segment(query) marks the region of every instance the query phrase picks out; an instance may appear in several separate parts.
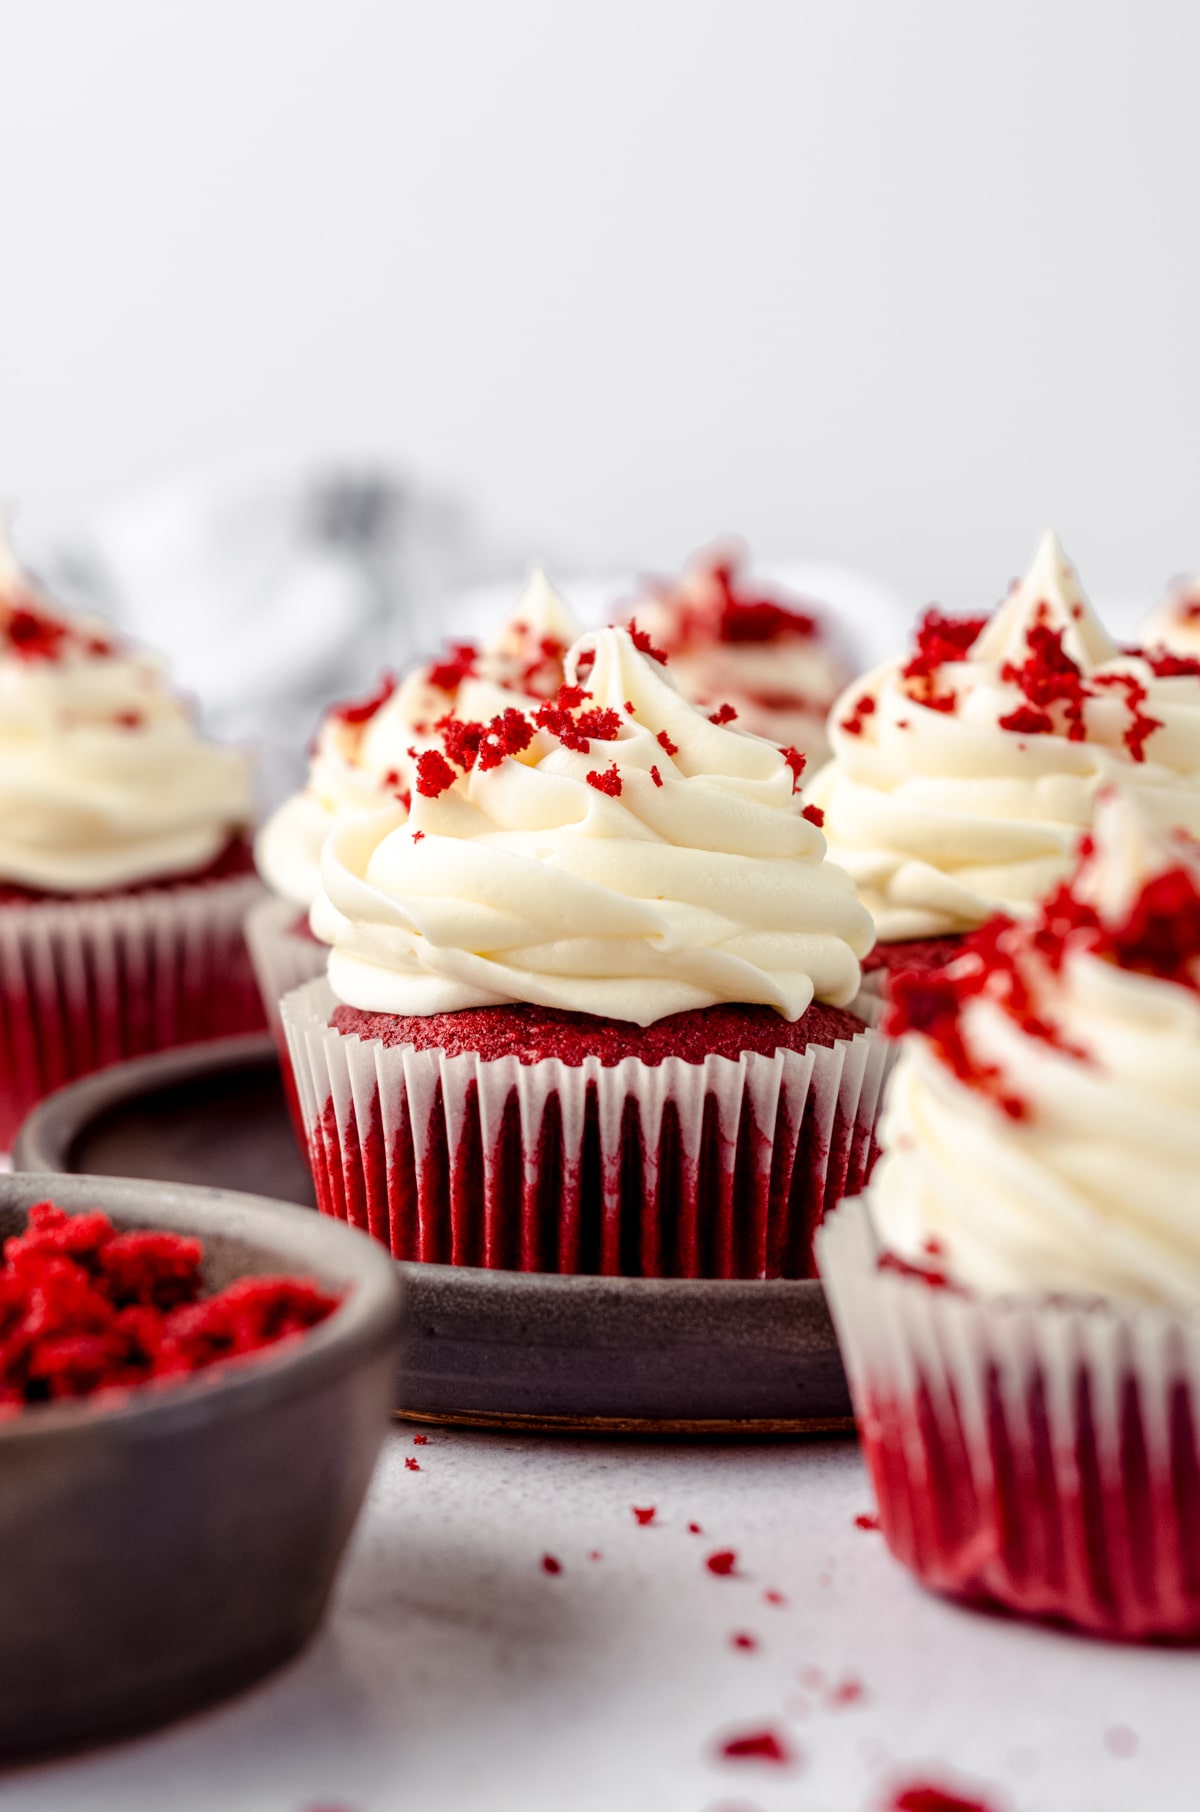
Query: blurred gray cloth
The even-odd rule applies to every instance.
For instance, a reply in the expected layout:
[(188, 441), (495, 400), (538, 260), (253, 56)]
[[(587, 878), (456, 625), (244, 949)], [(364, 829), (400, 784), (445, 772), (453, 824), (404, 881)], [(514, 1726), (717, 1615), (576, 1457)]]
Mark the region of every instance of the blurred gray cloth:
[(308, 744), (321, 714), (332, 700), (371, 691), (381, 667), (398, 667), (439, 646), (448, 626), (446, 606), (453, 596), (485, 581), (520, 578), (522, 561), (488, 537), (465, 504), (379, 467), (332, 464), (312, 470), (230, 474), (204, 482), (179, 482), (107, 509), (81, 530), (44, 548), (19, 548), (54, 595), (73, 608), (96, 610), (169, 659), (175, 683), (198, 699), (205, 728), (215, 736), (253, 745), (259, 757), (259, 804), (266, 810), (302, 782)]

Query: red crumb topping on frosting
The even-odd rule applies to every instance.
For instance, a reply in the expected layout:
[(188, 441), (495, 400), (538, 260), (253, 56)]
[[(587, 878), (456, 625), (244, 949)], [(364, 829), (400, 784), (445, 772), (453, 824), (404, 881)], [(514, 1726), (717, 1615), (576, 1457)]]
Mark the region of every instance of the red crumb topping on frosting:
[(667, 755), (672, 757), (678, 753), (678, 745), (674, 743), (667, 731), (663, 729), (658, 732), (656, 739)]
[(472, 643), (464, 641), (450, 643), (444, 656), (429, 666), (427, 674), (428, 682), (437, 689), (452, 693), (467, 679), (475, 675), (479, 649)]
[(719, 726), (734, 721), (738, 715), (736, 709), (726, 701), (709, 715), (709, 720)]
[(801, 815), (818, 828), (822, 828), (825, 821), (825, 814), (823, 809), (813, 804), (807, 804), (802, 809)]
[(1200, 659), (1175, 653), (1163, 648), (1142, 650), (1141, 655), (1151, 667), (1157, 677), (1200, 677)]
[(639, 628), (635, 619), (631, 619), (628, 626), (628, 631), (635, 647), (639, 652), (665, 666), (668, 659), (666, 652), (654, 644), (650, 636)]
[(651, 778), (657, 788), (661, 788), (664, 784), (661, 774), (657, 765), (653, 765), (649, 770)]
[(791, 771), (793, 778), (793, 794), (799, 789), (800, 782), (807, 764), (807, 756), (791, 746), (781, 748), (780, 752), (785, 762)]
[[(1163, 724), (1143, 710), (1148, 690), (1135, 674), (1098, 674), (1089, 679), (1064, 647), (1065, 629), (1050, 627), (1048, 604), (1042, 600), (1027, 631), (1024, 659), (1002, 664), (1000, 678), (1018, 689), (1022, 701), (999, 719), (999, 727), (1019, 736), (1058, 735), (1072, 741), (1086, 740), (1084, 716), (1087, 701), (1101, 696), (1104, 688), (1121, 691), (1130, 717), (1122, 738), (1133, 762), (1144, 762), (1146, 741)], [(926, 707), (950, 714), (956, 712), (958, 701), (953, 689), (941, 689), (938, 676), (945, 665), (965, 661), (988, 618), (949, 618), (931, 609), (918, 627), (916, 652), (901, 671), (905, 694)], [(1147, 662), (1157, 676), (1200, 674), (1200, 662), (1181, 660), (1162, 651), (1127, 650)], [(851, 734), (863, 734), (863, 718), (870, 712), (861, 698), (841, 727)]]
[(435, 750), (425, 750), (418, 755), (416, 765), (416, 792), (425, 798), (436, 798), (454, 784), (455, 778), (454, 770), (444, 756)]
[(952, 692), (941, 692), (938, 686), (939, 670), (945, 665), (966, 661), (972, 647), (988, 621), (986, 617), (952, 618), (930, 608), (917, 626), (915, 652), (902, 670), (906, 694), (926, 707), (944, 712), (954, 712), (957, 700)]
[(623, 785), (620, 773), (615, 762), (603, 771), (591, 770), (586, 774), (586, 783), (599, 792), (613, 798), (621, 797)]
[(631, 1056), (654, 1066), (669, 1056), (700, 1064), (710, 1054), (735, 1060), (749, 1052), (772, 1055), (779, 1049), (806, 1050), (811, 1043), (830, 1047), (839, 1039), (849, 1039), (864, 1029), (864, 1022), (849, 1010), (814, 1003), (796, 1022), (785, 1021), (769, 1007), (758, 1005), (720, 1005), (667, 1016), (643, 1028), (631, 1022), (519, 1003), (507, 1006), (472, 1008), (425, 1016), (394, 1016), (338, 1005), (329, 1023), (344, 1035), (378, 1038), (386, 1045), (444, 1050), (448, 1056), (470, 1053), (487, 1060), (509, 1056), (530, 1065), (552, 1057), (576, 1067), (591, 1055), (608, 1068)]
[[(913, 1031), (924, 1035), (956, 1076), (994, 1098), (1012, 1118), (1026, 1118), (1030, 1106), (1009, 1088), (995, 1067), (980, 1062), (964, 1037), (961, 1012), (967, 1001), (983, 995), (1018, 1025), (1023, 1033), (1080, 1059), (1085, 1058), (1034, 1005), (1034, 992), (1045, 977), (1060, 974), (1067, 955), (1083, 951), (1126, 971), (1148, 975), (1200, 993), (1200, 886), (1195, 869), (1180, 864), (1152, 877), (1143, 886), (1120, 922), (1104, 922), (1095, 908), (1077, 893), (1079, 875), (1056, 890), (1031, 920), (1015, 921), (999, 915), (964, 940), (958, 959), (938, 970), (897, 970), (891, 976), (891, 1008), (884, 1027), (893, 1036)], [(1094, 853), (1090, 837), (1084, 839), (1080, 864), (1086, 864)]]
[(0, 629), (9, 650), (20, 659), (54, 661), (59, 659), (71, 637), (69, 626), (51, 613), (27, 603), (20, 603), (11, 607), (0, 621)]
[(852, 707), (850, 715), (841, 720), (840, 727), (845, 733), (856, 736), (863, 734), (864, 720), (875, 713), (877, 707), (875, 698), (868, 693), (863, 693)]
[(725, 643), (768, 643), (785, 637), (809, 639), (819, 634), (818, 620), (812, 612), (787, 603), (774, 596), (753, 590), (739, 579), (734, 561), (727, 557), (713, 562), (709, 571), (721, 595), (718, 638)]
[(202, 1242), (167, 1231), (118, 1231), (100, 1211), (70, 1215), (48, 1200), (30, 1209), (26, 1231), (4, 1241), (0, 1278), (0, 1415), (11, 1415), (33, 1405), (179, 1377), (250, 1354), (318, 1325), (339, 1302), (309, 1280), (289, 1277), (245, 1277), (210, 1296), (202, 1295)]
[(757, 589), (739, 574), (740, 556), (726, 552), (696, 564), (685, 583), (660, 582), (652, 589), (670, 614), (667, 628), (661, 630), (670, 652), (687, 650), (714, 641), (729, 645), (766, 644), (785, 639), (808, 640), (819, 636), (822, 630), (815, 614), (808, 608)]
[(371, 720), (395, 693), (397, 683), (395, 675), (390, 671), (381, 674), (376, 691), (359, 701), (343, 701), (332, 706), (329, 715), (336, 721), (353, 726), (361, 725)]

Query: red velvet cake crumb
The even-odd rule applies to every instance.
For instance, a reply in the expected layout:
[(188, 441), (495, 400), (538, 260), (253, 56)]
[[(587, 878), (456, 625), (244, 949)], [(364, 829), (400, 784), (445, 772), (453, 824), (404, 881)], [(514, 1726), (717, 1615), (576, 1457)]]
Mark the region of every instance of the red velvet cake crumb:
[(524, 1004), (468, 1009), (425, 1016), (403, 1016), (372, 1013), (340, 1004), (328, 1022), (341, 1033), (380, 1039), (385, 1045), (444, 1050), (448, 1055), (475, 1054), (488, 1061), (511, 1055), (528, 1065), (553, 1057), (576, 1067), (591, 1055), (608, 1068), (631, 1056), (654, 1066), (670, 1056), (701, 1064), (709, 1054), (735, 1059), (748, 1052), (772, 1055), (780, 1048), (803, 1051), (812, 1043), (830, 1047), (839, 1039), (849, 1039), (864, 1029), (864, 1022), (848, 1010), (814, 1003), (796, 1022), (785, 1021), (768, 1006), (722, 1005), (667, 1016), (644, 1028), (630, 1022)]
[(639, 1526), (647, 1526), (654, 1522), (656, 1515), (656, 1510), (655, 1506), (643, 1507), (633, 1506), (633, 1514)]
[(639, 629), (635, 619), (631, 619), (628, 625), (628, 630), (635, 647), (646, 656), (665, 666), (668, 659), (667, 654), (660, 648), (655, 645), (647, 633)]
[(197, 869), (178, 874), (172, 874), (118, 887), (62, 892), (33, 888), (0, 878), (0, 906), (113, 899), (215, 883), (254, 874), (256, 870), (251, 842), (240, 833), (233, 836), (213, 860)]
[(394, 673), (385, 670), (381, 675), (376, 691), (361, 700), (337, 703), (330, 708), (329, 715), (332, 719), (351, 726), (360, 726), (370, 721), (395, 693), (397, 682)]
[(450, 642), (446, 655), (439, 661), (431, 665), (428, 671), (428, 682), (439, 690), (454, 693), (464, 681), (474, 675), (479, 651), (473, 643), (466, 641)]
[(805, 754), (799, 751), (792, 746), (783, 747), (780, 751), (793, 776), (793, 793), (798, 790), (801, 779), (807, 764), (807, 758)]
[(730, 1646), (737, 1650), (748, 1652), (756, 1651), (759, 1645), (758, 1640), (752, 1633), (739, 1631), (730, 1636)]
[(704, 1564), (708, 1570), (716, 1576), (725, 1577), (733, 1575), (736, 1571), (737, 1565), (737, 1555), (735, 1550), (728, 1549), (716, 1551), (707, 1557)]
[(542, 1570), (552, 1577), (562, 1573), (562, 1564), (556, 1557), (550, 1554), (544, 1554), (541, 1563)]
[(781, 1766), (790, 1766), (794, 1759), (793, 1753), (784, 1739), (769, 1728), (726, 1739), (720, 1746), (720, 1753), (723, 1758), (731, 1760), (757, 1760)]
[(854, 1523), (857, 1528), (865, 1531), (878, 1532), (881, 1528), (881, 1521), (879, 1515), (875, 1513), (858, 1513), (854, 1519)]
[(201, 1241), (157, 1229), (118, 1232), (101, 1211), (71, 1215), (47, 1200), (30, 1209), (26, 1231), (4, 1241), (0, 1280), (0, 1415), (10, 1415), (37, 1404), (179, 1377), (253, 1353), (316, 1326), (336, 1308), (338, 1299), (304, 1278), (245, 1276), (212, 1296), (202, 1296)]
[(623, 783), (618, 767), (613, 763), (606, 769), (601, 771), (591, 770), (585, 776), (587, 784), (599, 792), (613, 798), (621, 797), (623, 789)]
[(930, 1783), (916, 1783), (895, 1790), (886, 1812), (996, 1812), (985, 1801), (965, 1798), (957, 1793)]

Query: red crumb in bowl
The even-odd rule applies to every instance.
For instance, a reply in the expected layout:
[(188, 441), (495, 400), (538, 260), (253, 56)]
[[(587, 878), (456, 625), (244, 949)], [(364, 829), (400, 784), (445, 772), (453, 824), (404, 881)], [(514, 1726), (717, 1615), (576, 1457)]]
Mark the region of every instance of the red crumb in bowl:
[(201, 1240), (162, 1230), (118, 1231), (101, 1211), (71, 1215), (48, 1200), (31, 1207), (25, 1232), (4, 1241), (0, 1278), (0, 1417), (14, 1415), (31, 1406), (178, 1379), (209, 1367), (245, 1357), (316, 1326), (338, 1306), (339, 1298), (304, 1278), (255, 1276), (238, 1279), (213, 1295), (203, 1295)]

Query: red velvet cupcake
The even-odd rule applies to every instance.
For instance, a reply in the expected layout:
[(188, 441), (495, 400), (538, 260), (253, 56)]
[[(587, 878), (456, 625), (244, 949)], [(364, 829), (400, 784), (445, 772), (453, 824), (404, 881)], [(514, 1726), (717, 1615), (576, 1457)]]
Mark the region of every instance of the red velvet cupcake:
[(880, 1134), (884, 1153), (867, 1194), (840, 1207), (819, 1234), (819, 1261), (845, 1359), (885, 1535), (895, 1555), (936, 1591), (1120, 1638), (1190, 1640), (1200, 1636), (1200, 975), (1200, 850), (1190, 839), (1154, 828), (1129, 798), (1103, 798), (1077, 875), (1026, 921), (997, 919), (967, 941), (960, 959), (935, 974), (897, 976), (891, 1028), (904, 1040)]
[(800, 759), (711, 720), (681, 697), (647, 637), (609, 629), (576, 644), (559, 695), (529, 714), (510, 707), (487, 723), (445, 722), (441, 747), (419, 755), (412, 808), (344, 825), (328, 838), (313, 925), (332, 944), (328, 979), (299, 988), (282, 1003), (322, 1209), (367, 1227), (400, 1257), (500, 1267), (632, 1275), (809, 1276), (813, 1230), (829, 1202), (868, 1170), (886, 1049), (845, 1004), (855, 997), (871, 926), (846, 877), (823, 860), (823, 840), (794, 792)]
[(35, 592), (0, 551), (0, 1150), (10, 1146), (21, 1120), (35, 1101), (65, 1082), (109, 1063), (172, 1045), (258, 1028), (263, 1022), (242, 930), (246, 911), (259, 896), (247, 833), (251, 809), (249, 768), (242, 755), (202, 742), (152, 658), (125, 647), (102, 623), (68, 618)]
[(1156, 823), (1200, 835), (1200, 662), (1156, 649), (1122, 650), (1106, 631), (1052, 534), (1046, 535), (1030, 571), (990, 617), (950, 617), (932, 609), (924, 615), (910, 652), (857, 680), (839, 699), (828, 720), (834, 758), (806, 787), (806, 797), (822, 809), (831, 858), (848, 869), (876, 924), (878, 944), (865, 976), (868, 993), (881, 994), (889, 977), (905, 968), (933, 969), (955, 955), (960, 941), (999, 911), (1021, 918), (1070, 873), (1100, 790), (1113, 783), (1134, 791)]

